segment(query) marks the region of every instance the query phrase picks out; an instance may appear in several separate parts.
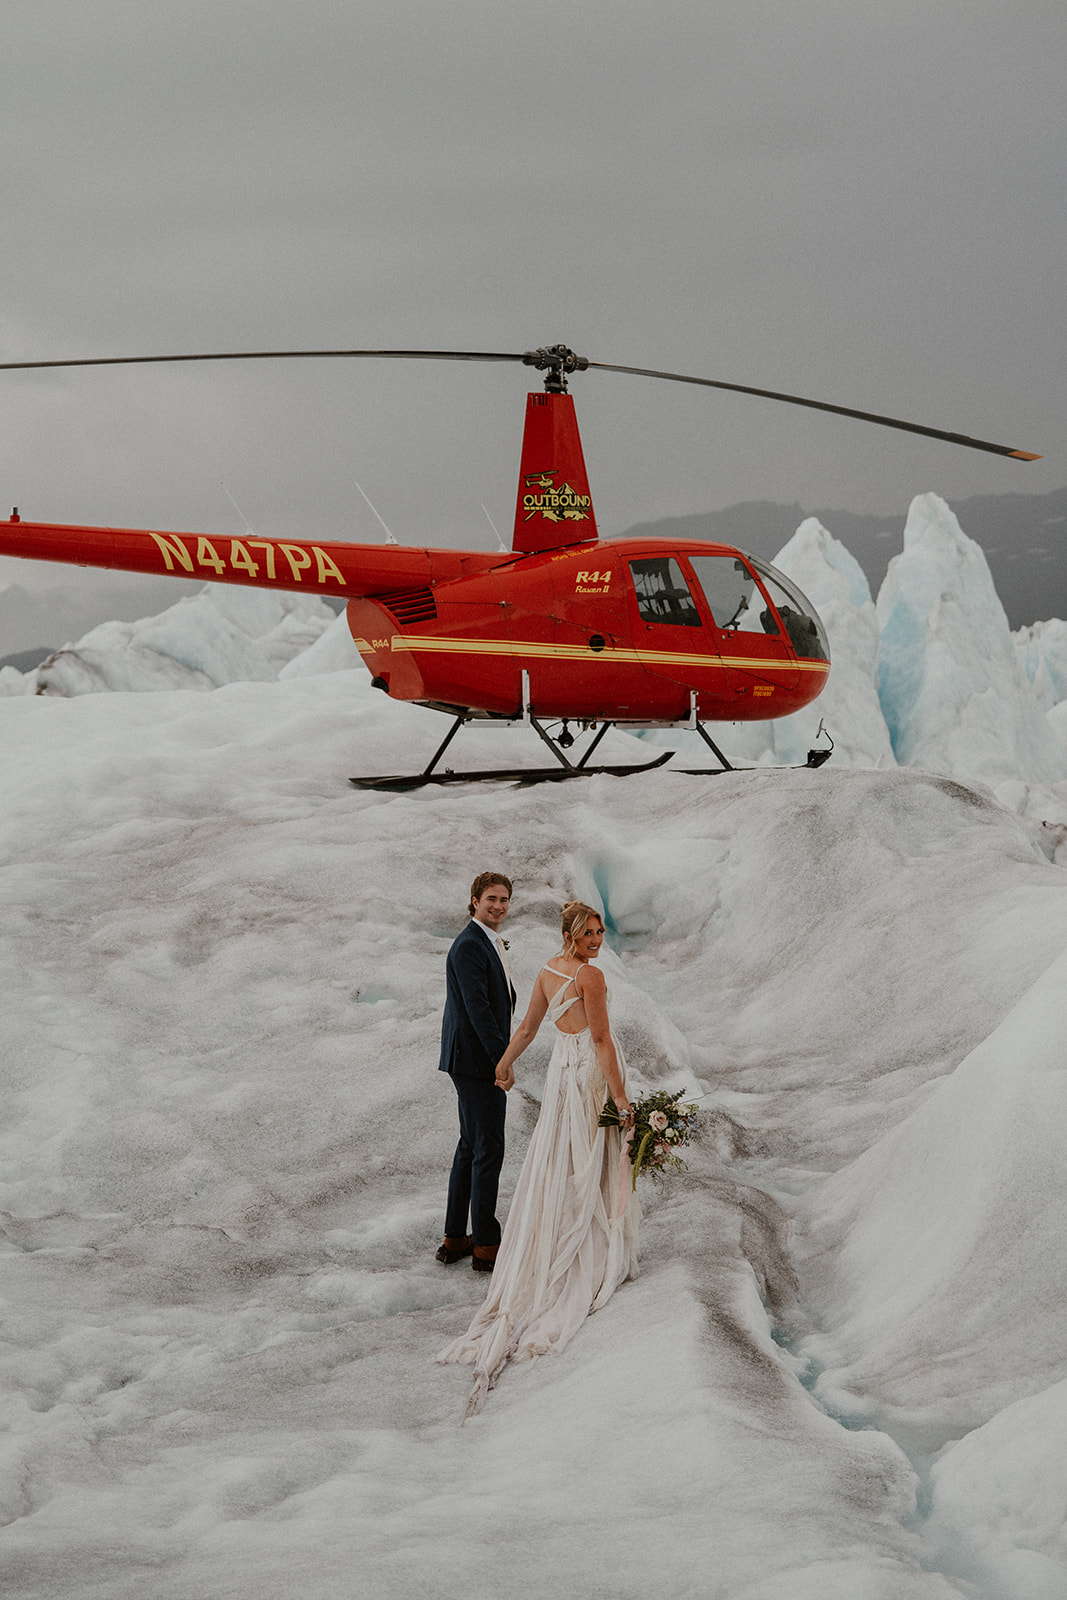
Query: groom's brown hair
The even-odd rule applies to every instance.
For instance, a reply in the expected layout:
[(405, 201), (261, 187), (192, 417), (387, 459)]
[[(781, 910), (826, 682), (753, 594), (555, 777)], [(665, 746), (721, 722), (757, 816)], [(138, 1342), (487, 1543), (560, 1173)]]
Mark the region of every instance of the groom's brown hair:
[(474, 904), (490, 886), (498, 883), (506, 887), (510, 898), (512, 891), (512, 882), (507, 876), (499, 872), (487, 871), (478, 875), (472, 883), (470, 892), (469, 915), (473, 915)]

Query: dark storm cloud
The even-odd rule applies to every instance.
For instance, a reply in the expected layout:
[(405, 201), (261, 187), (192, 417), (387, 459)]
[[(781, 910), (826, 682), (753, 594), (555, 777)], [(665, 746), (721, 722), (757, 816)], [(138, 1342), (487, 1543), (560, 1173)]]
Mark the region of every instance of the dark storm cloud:
[[(421, 2), (23, 5), (6, 6), (2, 96), (5, 234), (2, 345), (8, 357), (348, 344), (516, 350), (561, 338), (595, 359), (686, 371), (839, 401), (1046, 452), (1050, 460), (1030, 468), (762, 403), (594, 373), (574, 383), (603, 528), (753, 498), (903, 513), (912, 494), (1044, 493), (1067, 480), (1063, 448), (1064, 22), (1061, 4), (763, 4)], [(0, 377), (0, 489), (32, 516), (226, 529), (235, 515), (222, 481), (259, 529), (375, 539), (379, 532), (352, 484), (360, 481), (403, 540), (492, 540), (479, 503), (507, 530), (513, 500), (525, 371), (419, 365), (169, 369)]]

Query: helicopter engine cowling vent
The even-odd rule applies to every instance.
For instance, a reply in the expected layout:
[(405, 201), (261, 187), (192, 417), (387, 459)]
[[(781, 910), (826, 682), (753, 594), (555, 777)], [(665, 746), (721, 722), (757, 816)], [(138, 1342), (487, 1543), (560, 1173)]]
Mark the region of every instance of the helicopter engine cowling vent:
[(434, 593), (428, 586), (418, 588), (393, 591), (373, 596), (375, 603), (388, 610), (401, 627), (435, 620), (438, 615)]

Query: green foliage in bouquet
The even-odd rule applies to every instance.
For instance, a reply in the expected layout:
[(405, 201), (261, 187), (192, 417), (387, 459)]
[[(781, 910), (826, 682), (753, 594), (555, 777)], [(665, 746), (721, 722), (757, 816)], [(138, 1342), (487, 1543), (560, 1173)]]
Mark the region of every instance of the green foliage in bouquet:
[[(683, 1170), (687, 1165), (678, 1152), (691, 1141), (697, 1123), (698, 1109), (694, 1103), (681, 1104), (681, 1091), (672, 1093), (663, 1089), (631, 1103), (634, 1114), (634, 1126), (628, 1147), (632, 1168), (632, 1190), (636, 1189), (637, 1176), (642, 1170), (659, 1179), (667, 1169)], [(598, 1120), (600, 1127), (623, 1126), (622, 1119), (610, 1095)]]

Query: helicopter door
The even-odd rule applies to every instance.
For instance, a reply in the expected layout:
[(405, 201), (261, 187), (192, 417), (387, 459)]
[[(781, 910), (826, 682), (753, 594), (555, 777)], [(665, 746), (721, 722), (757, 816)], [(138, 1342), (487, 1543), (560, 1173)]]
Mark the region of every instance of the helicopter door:
[(693, 556), (690, 561), (720, 636), (718, 642), (725, 668), (727, 690), (742, 700), (768, 701), (779, 690), (795, 690), (801, 680), (792, 644), (773, 605), (748, 564), (736, 554)]
[(686, 576), (675, 557), (660, 555), (630, 560), (629, 567), (635, 593), (638, 622), (634, 630), (635, 652), (645, 667), (664, 680), (663, 703), (657, 707), (655, 716), (680, 719), (689, 713), (689, 688), (702, 686), (709, 668), (722, 669), (719, 653), (708, 634)]

